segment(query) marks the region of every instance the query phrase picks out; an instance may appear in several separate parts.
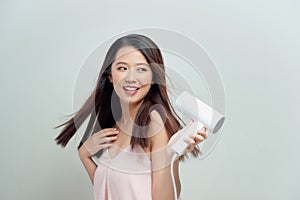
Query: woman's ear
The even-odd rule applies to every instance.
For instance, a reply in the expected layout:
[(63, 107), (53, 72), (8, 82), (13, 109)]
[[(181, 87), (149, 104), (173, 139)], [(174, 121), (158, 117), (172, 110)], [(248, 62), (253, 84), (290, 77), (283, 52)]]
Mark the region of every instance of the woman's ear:
[(112, 77), (110, 73), (108, 76), (109, 81), (112, 83), (113, 81), (112, 82)]

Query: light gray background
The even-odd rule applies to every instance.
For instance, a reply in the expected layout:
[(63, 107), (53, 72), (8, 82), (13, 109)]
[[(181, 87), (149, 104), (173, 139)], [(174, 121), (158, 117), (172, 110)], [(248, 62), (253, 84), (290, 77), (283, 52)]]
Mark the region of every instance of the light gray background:
[(1, 100), (0, 108), (1, 130), (1, 171), (0, 199), (45, 199), (74, 200), (93, 199), (93, 191), (86, 172), (78, 158), (76, 150), (76, 141), (72, 140), (66, 149), (56, 146), (53, 140), (59, 132), (51, 128), (64, 121), (64, 116), (73, 112), (72, 107), (72, 95), (74, 82), (82, 62), (97, 45), (114, 35), (133, 29), (143, 27), (155, 27), (175, 30), (192, 38), (205, 48), (219, 69), (226, 89), (226, 101), (227, 120), (220, 140), (211, 155), (203, 160), (193, 160), (180, 165), (184, 199), (229, 200), (248, 200), (252, 199), (293, 200), (300, 199), (300, 177), (299, 144), (300, 140), (297, 113), (299, 109), (299, 55), (300, 16), (299, 2), (295, 0), (205, 1), (176, 2), (172, 1), (45, 1), (10, 1), (0, 1), (0, 78)]

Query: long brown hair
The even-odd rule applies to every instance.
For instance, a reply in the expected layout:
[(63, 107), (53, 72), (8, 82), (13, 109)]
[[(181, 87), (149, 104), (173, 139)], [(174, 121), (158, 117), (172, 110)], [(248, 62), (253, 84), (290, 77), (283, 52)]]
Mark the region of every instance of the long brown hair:
[[(119, 99), (115, 94), (113, 86), (108, 77), (111, 72), (111, 66), (116, 58), (117, 51), (121, 48), (127, 46), (133, 47), (141, 52), (149, 64), (153, 73), (153, 78), (151, 87), (148, 93), (145, 97), (135, 117), (134, 122), (133, 133), (131, 139), (131, 145), (139, 144), (143, 147), (149, 146), (149, 140), (147, 136), (147, 128), (151, 120), (149, 113), (154, 109), (159, 113), (164, 122), (169, 138), (181, 128), (179, 118), (176, 114), (170, 102), (167, 91), (166, 83), (165, 68), (162, 55), (160, 50), (154, 42), (149, 38), (145, 36), (136, 34), (130, 34), (116, 40), (109, 49), (106, 55), (100, 72), (98, 78), (96, 86), (92, 93), (81, 108), (69, 120), (55, 128), (64, 126), (61, 132), (55, 139), (58, 145), (65, 147), (69, 141), (74, 135), (79, 128), (88, 117), (90, 115), (89, 121), (83, 137), (78, 148), (82, 145), (82, 144), (90, 135), (103, 129), (113, 127), (118, 119), (120, 119), (122, 112)], [(192, 153), (196, 157), (199, 153), (199, 149), (195, 148)]]

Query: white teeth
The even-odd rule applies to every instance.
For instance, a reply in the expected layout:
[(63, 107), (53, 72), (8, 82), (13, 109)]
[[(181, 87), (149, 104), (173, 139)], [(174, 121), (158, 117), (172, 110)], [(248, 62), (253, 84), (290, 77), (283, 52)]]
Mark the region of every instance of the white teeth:
[(124, 87), (124, 89), (130, 91), (134, 91), (138, 89), (137, 87)]

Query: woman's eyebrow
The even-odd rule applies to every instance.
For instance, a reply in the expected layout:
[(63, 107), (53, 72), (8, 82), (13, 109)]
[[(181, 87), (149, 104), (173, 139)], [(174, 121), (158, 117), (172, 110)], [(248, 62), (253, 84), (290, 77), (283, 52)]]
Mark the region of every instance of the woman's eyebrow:
[[(148, 66), (149, 68), (149, 64), (147, 63), (136, 63), (135, 66), (144, 65), (144, 66)], [(127, 65), (128, 67), (128, 63), (120, 61), (121, 62), (117, 62), (116, 65)]]
[(129, 65), (125, 62), (120, 62), (116, 63), (116, 65), (121, 65), (119, 64), (125, 65)]
[(147, 63), (136, 63), (136, 66), (142, 65), (150, 67), (149, 66), (149, 64)]

